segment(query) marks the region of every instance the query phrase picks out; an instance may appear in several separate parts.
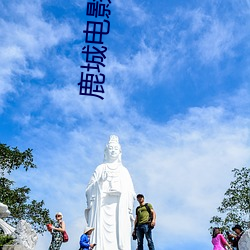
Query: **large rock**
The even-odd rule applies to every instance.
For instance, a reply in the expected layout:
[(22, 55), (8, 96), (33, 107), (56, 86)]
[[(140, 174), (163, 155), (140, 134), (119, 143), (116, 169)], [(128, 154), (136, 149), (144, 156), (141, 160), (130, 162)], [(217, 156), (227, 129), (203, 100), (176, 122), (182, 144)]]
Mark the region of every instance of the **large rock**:
[(248, 229), (248, 231), (247, 229), (241, 237), (238, 244), (239, 246), (239, 250), (250, 250), (250, 229)]
[(2, 218), (8, 217), (10, 215), (10, 211), (8, 210), (8, 206), (0, 202), (0, 228), (4, 230), (4, 234), (13, 236), (13, 237), (15, 241), (15, 245), (5, 246), (1, 249), (6, 250), (34, 250), (38, 239), (38, 237), (34, 229), (32, 229), (31, 225), (24, 220), (20, 220), (17, 225), (16, 229), (11, 226), (1, 219)]
[(7, 217), (10, 215), (10, 211), (8, 210), (8, 206), (0, 202), (0, 227), (4, 232), (4, 234), (9, 235), (11, 235), (15, 230), (15, 228), (14, 228), (8, 224), (3, 220), (1, 219)]
[(16, 238), (15, 241), (18, 245), (23, 246), (25, 250), (34, 250), (38, 239), (38, 237), (34, 229), (32, 229), (31, 225), (24, 220), (20, 220), (17, 225), (15, 233), (12, 235)]

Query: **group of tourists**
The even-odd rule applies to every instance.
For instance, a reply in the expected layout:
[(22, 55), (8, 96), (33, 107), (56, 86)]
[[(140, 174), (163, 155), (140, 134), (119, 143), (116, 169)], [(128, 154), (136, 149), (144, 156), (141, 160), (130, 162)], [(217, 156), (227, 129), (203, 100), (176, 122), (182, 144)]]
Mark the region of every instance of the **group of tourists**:
[(240, 225), (236, 225), (231, 229), (235, 232), (233, 233), (226, 232), (228, 242), (224, 236), (221, 232), (220, 228), (217, 227), (213, 228), (212, 241), (213, 246), (214, 246), (213, 250), (222, 250), (227, 249), (224, 247), (228, 247), (231, 250), (239, 250), (239, 241), (244, 232), (241, 226)]
[[(145, 203), (143, 194), (137, 194), (137, 201), (139, 202), (139, 206), (136, 209), (136, 215), (134, 223), (134, 229), (132, 235), (133, 239), (137, 241), (138, 245), (137, 250), (143, 250), (144, 235), (147, 241), (149, 250), (155, 250), (153, 241), (152, 236), (152, 230), (156, 223), (156, 214), (153, 207), (150, 203)], [(63, 242), (63, 233), (66, 229), (65, 227), (65, 223), (63, 220), (63, 216), (61, 212), (55, 214), (56, 222), (54, 226), (50, 224), (47, 225), (48, 230), (52, 234), (52, 238), (49, 250), (60, 250), (61, 246)], [(97, 243), (90, 243), (90, 237), (92, 233), (95, 229), (94, 227), (89, 227), (87, 226), (84, 231), (80, 238), (80, 250), (93, 250)]]
[[(137, 200), (139, 203), (139, 205), (136, 209), (136, 215), (134, 223), (134, 229), (132, 233), (133, 240), (137, 240), (137, 250), (143, 250), (144, 235), (147, 241), (149, 250), (155, 250), (153, 241), (152, 236), (152, 229), (154, 228), (156, 221), (156, 214), (151, 204), (149, 203), (145, 203), (144, 196), (143, 194), (137, 194)], [(239, 250), (238, 243), (240, 239), (244, 232), (240, 225), (235, 225), (232, 229), (233, 233), (226, 232), (227, 238), (222, 234), (220, 228), (217, 227), (213, 228), (212, 241), (213, 246), (213, 250), (225, 250), (227, 246), (227, 248), (231, 250)], [(52, 233), (52, 238), (49, 250), (60, 250), (63, 240), (63, 232), (65, 232), (65, 222), (62, 220), (63, 216), (61, 212), (55, 214), (56, 221), (55, 225), (48, 225), (48, 230)], [(80, 250), (93, 250), (97, 243), (90, 243), (90, 237), (92, 233), (95, 229), (94, 227), (86, 227), (83, 233), (80, 238)]]

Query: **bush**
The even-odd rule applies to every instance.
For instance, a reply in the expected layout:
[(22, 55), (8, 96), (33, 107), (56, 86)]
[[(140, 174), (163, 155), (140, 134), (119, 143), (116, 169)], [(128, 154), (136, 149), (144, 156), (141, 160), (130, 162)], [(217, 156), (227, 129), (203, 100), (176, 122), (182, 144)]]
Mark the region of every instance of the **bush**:
[(14, 242), (14, 238), (12, 236), (8, 235), (0, 234), (0, 247), (2, 247), (4, 245), (12, 245)]

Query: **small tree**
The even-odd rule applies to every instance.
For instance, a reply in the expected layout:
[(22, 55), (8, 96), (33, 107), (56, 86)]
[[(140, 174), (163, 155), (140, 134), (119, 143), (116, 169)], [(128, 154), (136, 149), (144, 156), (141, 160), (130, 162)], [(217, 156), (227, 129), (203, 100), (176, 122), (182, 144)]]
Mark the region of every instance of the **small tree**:
[(31, 189), (26, 186), (18, 188), (14, 188), (14, 182), (4, 177), (7, 174), (11, 174), (11, 172), (20, 168), (23, 167), (26, 171), (31, 168), (37, 168), (33, 161), (32, 149), (28, 149), (23, 152), (19, 151), (17, 147), (11, 148), (5, 144), (0, 144), (0, 202), (6, 204), (11, 212), (11, 217), (5, 219), (10, 225), (15, 226), (19, 220), (23, 219), (30, 223), (36, 231), (36, 232), (41, 233), (45, 231), (46, 229), (44, 225), (51, 222), (52, 220), (49, 215), (49, 210), (43, 207), (44, 205), (44, 201), (30, 200), (29, 194)]
[(213, 216), (210, 221), (210, 223), (219, 227), (224, 231), (225, 230), (229, 231), (233, 225), (238, 224), (242, 226), (243, 228), (247, 228), (250, 218), (250, 169), (245, 167), (241, 169), (233, 169), (232, 171), (234, 174), (234, 180), (230, 184), (230, 188), (225, 192), (225, 196), (221, 204), (217, 209), (219, 213), (223, 214), (223, 218), (219, 216)]

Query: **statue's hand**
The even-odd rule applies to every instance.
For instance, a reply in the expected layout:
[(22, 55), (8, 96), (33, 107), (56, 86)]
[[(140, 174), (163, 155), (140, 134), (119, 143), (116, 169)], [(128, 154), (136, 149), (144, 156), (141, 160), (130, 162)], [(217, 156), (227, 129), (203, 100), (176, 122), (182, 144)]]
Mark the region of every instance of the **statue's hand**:
[(93, 205), (94, 199), (95, 201), (95, 195), (92, 195), (88, 201), (87, 199), (87, 209), (90, 209)]
[(101, 180), (104, 181), (107, 179), (108, 175), (106, 171), (103, 171), (102, 175)]

